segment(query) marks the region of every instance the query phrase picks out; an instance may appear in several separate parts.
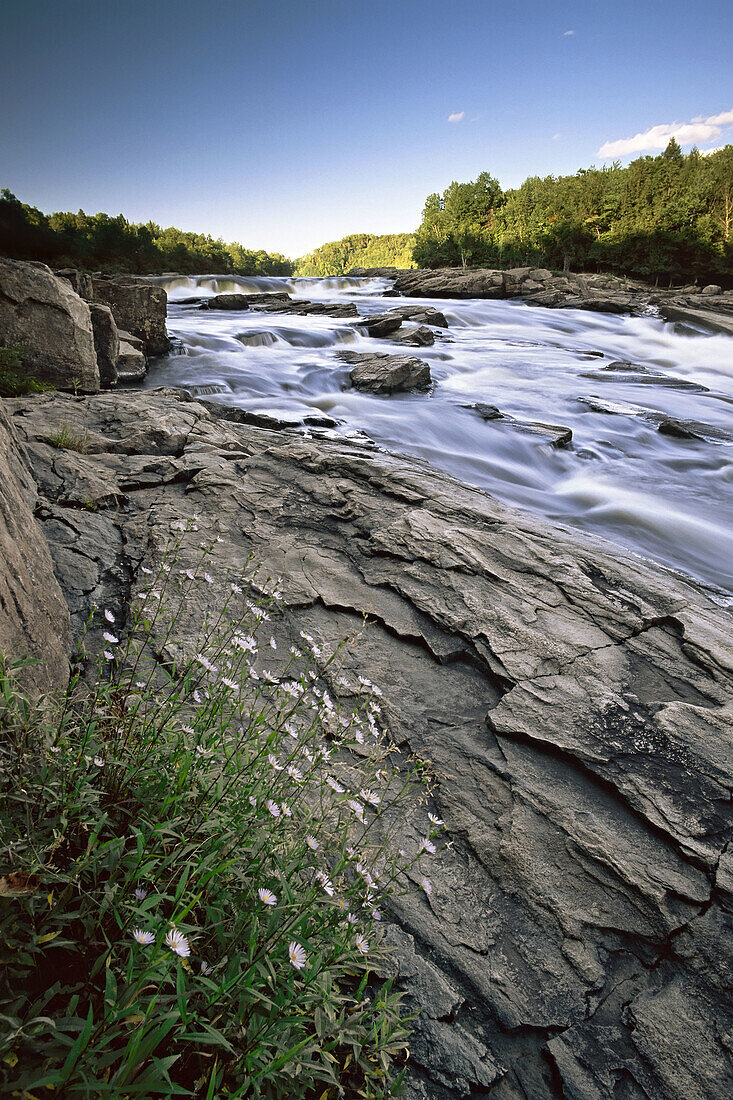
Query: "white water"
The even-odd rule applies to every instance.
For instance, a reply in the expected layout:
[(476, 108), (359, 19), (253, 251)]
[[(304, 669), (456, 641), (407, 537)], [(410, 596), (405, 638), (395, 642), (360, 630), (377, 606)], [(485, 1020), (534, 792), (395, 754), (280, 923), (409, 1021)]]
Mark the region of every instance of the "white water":
[[(144, 385), (211, 386), (216, 400), (295, 421), (316, 414), (334, 417), (340, 431), (361, 430), (389, 450), (419, 455), (468, 484), (479, 485), (501, 499), (563, 523), (600, 534), (728, 592), (733, 589), (733, 340), (725, 336), (682, 332), (654, 317), (632, 318), (570, 310), (547, 310), (512, 302), (458, 301), (384, 298), (385, 280), (203, 277), (156, 279), (169, 293), (169, 333), (182, 344), (177, 353), (154, 361)], [(444, 313), (450, 326), (431, 348), (410, 349), (359, 335), (347, 320), (238, 311), (202, 311), (176, 302), (191, 296), (277, 290), (317, 301), (355, 301), (362, 317), (406, 304), (431, 305)], [(347, 388), (349, 367), (335, 356), (343, 349), (413, 354), (429, 362), (435, 385), (430, 394), (368, 395)], [(506, 420), (486, 421), (463, 405), (489, 403), (519, 421), (538, 421), (571, 427), (574, 441), (568, 449), (553, 449), (546, 440)], [(697, 423), (702, 439), (669, 438), (657, 430), (660, 415)], [(626, 360), (648, 372), (603, 370), (613, 360)], [(580, 399), (602, 403), (605, 413)]]

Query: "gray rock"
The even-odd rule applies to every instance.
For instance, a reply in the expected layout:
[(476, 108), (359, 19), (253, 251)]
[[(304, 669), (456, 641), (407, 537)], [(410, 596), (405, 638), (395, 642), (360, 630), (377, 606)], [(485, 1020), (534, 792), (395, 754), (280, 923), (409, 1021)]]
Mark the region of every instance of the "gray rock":
[[(30, 446), (45, 530), (77, 624), (94, 603), (114, 609), (143, 583), (140, 565), (156, 564), (173, 522), (198, 514), (208, 537), (218, 535), (210, 585), (193, 600), (178, 628), (178, 646), (193, 654), (203, 617), (218, 612), (228, 587), (227, 568), (253, 554), (266, 574), (283, 576), (284, 606), (276, 630), (295, 639), (302, 628), (321, 644), (349, 635), (338, 677), (366, 676), (383, 689), (382, 723), (395, 743), (432, 761), (432, 807), (446, 822), (449, 844), (427, 866), (432, 890), (394, 898), (389, 911), (397, 981), (423, 1013), (413, 1041), (408, 1096), (439, 1100), (489, 1093), (503, 1100), (632, 1100), (706, 1100), (731, 1094), (733, 857), (730, 776), (733, 765), (733, 658), (731, 613), (690, 582), (613, 546), (520, 513), (415, 461), (342, 439), (316, 440), (216, 418), (201, 404), (173, 391), (125, 391), (78, 400), (58, 394), (5, 402)], [(86, 455), (49, 448), (42, 440), (64, 423), (88, 434)], [(409, 809), (402, 827), (406, 846), (425, 833), (427, 806)], [(99, 502), (92, 525), (73, 502), (90, 494)], [(335, 697), (343, 689), (324, 663), (320, 675)]]
[(702, 289), (701, 294), (705, 296), (716, 296), (722, 294), (722, 287), (718, 285), (714, 284), (708, 284)]
[(68, 609), (55, 574), (49, 548), (34, 514), (37, 503), (37, 491), (25, 449), (20, 443), (13, 424), (0, 400), (0, 653), (10, 660), (21, 657), (34, 659), (40, 663), (24, 668), (21, 678), (24, 687), (33, 695), (65, 687), (68, 681), (71, 644)]
[(374, 393), (387, 393), (428, 388), (432, 381), (429, 365), (423, 361), (413, 357), (375, 353), (362, 353), (346, 351), (338, 353), (338, 358), (353, 365), (350, 374), (351, 383), (354, 388)]
[(125, 340), (120, 340), (119, 349), (119, 355), (117, 363), (117, 376), (120, 381), (138, 381), (144, 377), (147, 371), (147, 359), (141, 350)]
[(359, 330), (370, 336), (379, 338), (388, 336), (395, 332), (401, 327), (403, 317), (387, 314), (375, 316), (363, 318), (362, 316), (355, 325)]
[(164, 354), (169, 346), (166, 328), (167, 296), (163, 288), (131, 277), (108, 278), (103, 277), (93, 277), (93, 298), (108, 305), (111, 309), (118, 328), (128, 331), (143, 341), (145, 354), (149, 356)]
[(392, 342), (407, 346), (420, 347), (432, 346), (435, 342), (435, 337), (431, 329), (425, 326), (415, 326), (402, 330), (398, 334), (391, 337)]
[(120, 339), (117, 327), (110, 307), (96, 302), (90, 302), (89, 306), (98, 368), (101, 388), (108, 388), (117, 382), (118, 362), (120, 355)]
[(16, 261), (0, 257), (0, 343), (4, 345), (21, 345), (25, 350), (25, 363), (33, 377), (49, 382), (59, 389), (98, 392), (100, 384), (89, 306), (75, 294), (68, 282), (54, 275), (46, 265), (40, 263)]
[(64, 279), (70, 283), (75, 293), (85, 300), (91, 300), (93, 293), (92, 277), (87, 273), (76, 269), (68, 268), (55, 271), (56, 276)]

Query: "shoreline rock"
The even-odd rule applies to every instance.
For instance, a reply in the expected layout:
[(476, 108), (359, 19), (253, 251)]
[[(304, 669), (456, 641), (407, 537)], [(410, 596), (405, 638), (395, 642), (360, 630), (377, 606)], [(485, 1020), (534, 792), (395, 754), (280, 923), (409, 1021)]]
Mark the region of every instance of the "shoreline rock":
[[(79, 398), (58, 394), (5, 401), (3, 409), (27, 448), (38, 487), (37, 511), (78, 636), (93, 604), (119, 610), (144, 580), (140, 567), (155, 564), (174, 523), (196, 514), (216, 542), (213, 582), (188, 610), (177, 645), (194, 647), (199, 624), (224, 600), (228, 566), (253, 554), (268, 575), (283, 576), (283, 612), (277, 628), (295, 640), (304, 629), (321, 645), (360, 631), (366, 614), (372, 625), (345, 649), (338, 677), (324, 662), (319, 673), (335, 699), (342, 689), (338, 678), (365, 675), (383, 689), (382, 722), (394, 742), (433, 761), (435, 812), (445, 820), (451, 845), (429, 864), (430, 890), (395, 899), (388, 915), (397, 983), (423, 1011), (411, 1049), (408, 1100), (453, 1100), (490, 1090), (503, 1100), (618, 1100), (617, 1081), (651, 1100), (706, 1100), (731, 1093), (733, 863), (730, 776), (733, 759), (733, 653), (730, 611), (715, 604), (699, 586), (608, 543), (566, 530), (505, 506), (422, 463), (340, 438), (314, 439), (220, 419), (179, 391), (130, 391)], [(87, 453), (59, 449), (44, 440), (62, 425), (87, 434)], [(408, 843), (425, 829), (425, 807), (414, 806), (402, 826)]]

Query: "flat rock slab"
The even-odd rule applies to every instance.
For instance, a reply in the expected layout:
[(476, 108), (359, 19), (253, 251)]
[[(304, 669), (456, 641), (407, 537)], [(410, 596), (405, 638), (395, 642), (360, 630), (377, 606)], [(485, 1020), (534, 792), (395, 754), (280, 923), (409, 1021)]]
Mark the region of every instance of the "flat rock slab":
[(353, 365), (350, 374), (351, 385), (358, 390), (375, 393), (388, 393), (427, 389), (431, 385), (432, 381), (429, 365), (423, 361), (413, 357), (375, 353), (361, 353), (347, 351), (338, 353), (338, 358)]
[[(193, 517), (216, 544), (211, 583), (187, 607), (176, 638), (181, 651), (192, 653), (205, 615), (216, 615), (228, 590), (227, 569), (254, 555), (266, 575), (283, 577), (283, 615), (265, 629), (294, 643), (303, 629), (325, 650), (319, 674), (335, 698), (346, 691), (339, 679), (364, 675), (383, 689), (381, 721), (396, 743), (433, 761), (432, 811), (445, 820), (451, 846), (429, 861), (430, 891), (395, 899), (389, 913), (398, 982), (422, 1013), (411, 1049), (407, 1095), (410, 1100), (458, 1100), (472, 1093), (505, 1100), (715, 1100), (732, 1094), (733, 828), (731, 800), (733, 665), (733, 616), (696, 586), (611, 544), (573, 533), (507, 507), (422, 463), (344, 440), (316, 440), (222, 420), (178, 391), (130, 391), (84, 398), (48, 394), (4, 403), (16, 432), (26, 440), (40, 494), (37, 508), (78, 633), (94, 603), (119, 614), (145, 581), (140, 568), (156, 565), (173, 523)], [(50, 447), (42, 440), (65, 424), (86, 434), (94, 450), (82, 455)], [(365, 614), (372, 625), (343, 650), (344, 667), (335, 675), (326, 661), (337, 638), (359, 633)], [(407, 846), (425, 832), (427, 807), (414, 806), (403, 823)], [(93, 495), (99, 503), (93, 513), (78, 506)]]

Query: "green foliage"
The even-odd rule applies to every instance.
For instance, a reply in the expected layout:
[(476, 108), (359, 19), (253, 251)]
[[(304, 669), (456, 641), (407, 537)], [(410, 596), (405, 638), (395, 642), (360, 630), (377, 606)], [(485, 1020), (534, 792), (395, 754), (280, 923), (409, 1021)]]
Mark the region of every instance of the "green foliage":
[(287, 275), (292, 273), (292, 263), (282, 255), (248, 250), (238, 243), (225, 244), (222, 240), (170, 227), (164, 229), (152, 222), (141, 224), (130, 223), (121, 214), (115, 217), (102, 213), (88, 215), (81, 209), (77, 213), (61, 212), (45, 215), (36, 208), (22, 203), (7, 189), (0, 191), (0, 253), (14, 258), (40, 260), (56, 267), (72, 266), (86, 270), (119, 271), (137, 274), (173, 271), (185, 274), (230, 273), (245, 275)]
[[(436, 850), (438, 822), (409, 858), (394, 850), (405, 807), (419, 806), (423, 792), (419, 761), (409, 767), (379, 733), (378, 690), (366, 681), (350, 689), (357, 705), (345, 711), (318, 685), (311, 664), (318, 655), (320, 672), (339, 676), (340, 646), (325, 654), (304, 634), (275, 677), (260, 666), (258, 636), (273, 631), (278, 589), (254, 575), (247, 586), (231, 584), (231, 600), (205, 625), (198, 654), (186, 659), (176, 643), (176, 624), (209, 578), (211, 546), (203, 546), (192, 569), (178, 569), (180, 548), (195, 524), (181, 525), (146, 587), (123, 613), (126, 642), (111, 612), (97, 613), (108, 648), (92, 687), (76, 683), (61, 703), (31, 705), (16, 685), (19, 666), (0, 661), (0, 1093), (31, 1096), (51, 1091), (69, 1098), (183, 1096), (303, 1100), (342, 1093), (371, 1100), (392, 1095), (390, 1081), (407, 1051), (408, 1032), (392, 982), (374, 981), (383, 964), (377, 906), (392, 894), (405, 891), (425, 851)], [(279, 644), (273, 638), (260, 644), (273, 658)]]
[(0, 346), (0, 397), (14, 397), (43, 392), (55, 388), (49, 383), (40, 381), (32, 377), (24, 365), (24, 349), (18, 345), (11, 346)]
[(392, 234), (386, 235), (354, 234), (335, 242), (329, 242), (294, 262), (294, 274), (298, 276), (316, 276), (323, 277), (344, 275), (354, 267), (374, 268), (383, 267), (411, 268), (415, 266), (412, 253), (416, 238), (411, 234)]
[(536, 266), (583, 271), (605, 270), (654, 280), (719, 282), (733, 286), (733, 145), (704, 156), (694, 149), (686, 156), (673, 140), (662, 155), (640, 157), (622, 169), (617, 162), (610, 167), (581, 169), (573, 177), (529, 177), (519, 188), (502, 193), (496, 181), (484, 172), (474, 183), (452, 183), (443, 194), (429, 195), (416, 236), (414, 257), (419, 266)]
[(45, 437), (45, 442), (57, 448), (74, 451), (83, 454), (88, 452), (88, 440), (86, 431), (78, 432), (66, 424), (63, 424), (59, 430), (53, 435)]

